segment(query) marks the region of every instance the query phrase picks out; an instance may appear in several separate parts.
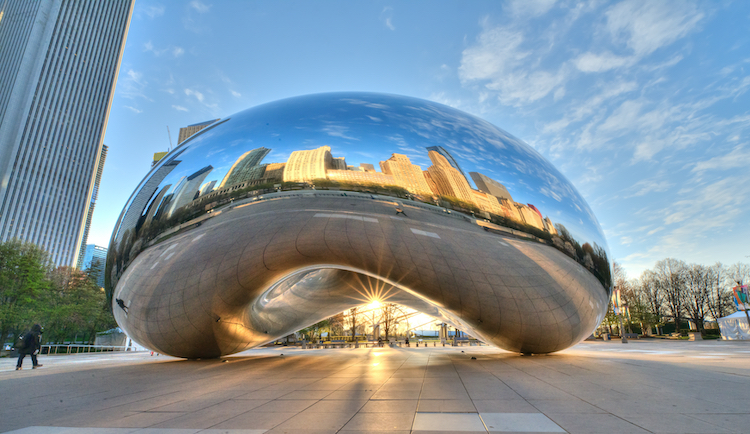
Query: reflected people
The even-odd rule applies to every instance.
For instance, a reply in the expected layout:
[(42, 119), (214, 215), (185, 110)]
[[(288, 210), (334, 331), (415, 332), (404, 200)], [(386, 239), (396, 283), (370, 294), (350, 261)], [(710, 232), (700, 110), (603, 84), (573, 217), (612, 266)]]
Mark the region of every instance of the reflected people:
[(208, 123), (155, 164), (125, 205), (113, 233), (107, 259), (105, 287), (118, 324), (138, 343), (161, 353), (190, 358), (222, 356), (273, 341), (347, 309), (379, 300), (411, 307), (499, 348), (525, 353), (549, 353), (572, 346), (590, 334), (604, 317), (611, 288), (610, 265), (605, 238), (592, 210), (567, 179), (527, 144), (485, 121), (444, 105), (408, 97), (371, 93), (328, 93), (291, 98), (269, 103)]

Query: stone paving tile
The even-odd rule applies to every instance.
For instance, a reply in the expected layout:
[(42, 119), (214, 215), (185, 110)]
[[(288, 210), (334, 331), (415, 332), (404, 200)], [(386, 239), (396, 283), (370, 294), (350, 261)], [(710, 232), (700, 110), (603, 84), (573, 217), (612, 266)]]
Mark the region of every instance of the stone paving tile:
[(453, 400), (441, 399), (435, 400), (423, 399), (418, 402), (418, 412), (433, 413), (476, 413), (477, 409), (472, 401), (463, 399), (459, 400)]
[(555, 433), (566, 432), (562, 428), (542, 413), (479, 413), (486, 427), (489, 432), (536, 432)]
[[(27, 427), (29, 410), (34, 413), (34, 423), (85, 431), (85, 427), (115, 434), (168, 434), (209, 429), (217, 434), (226, 430), (249, 430), (278, 432), (410, 432), (418, 414), (445, 415), (521, 414), (518, 418), (544, 416), (571, 433), (688, 432), (748, 432), (750, 417), (746, 414), (747, 389), (741, 379), (750, 376), (750, 342), (707, 342), (702, 344), (662, 341), (646, 341), (627, 344), (590, 342), (547, 357), (522, 357), (488, 347), (386, 348), (378, 349), (302, 350), (289, 347), (253, 350), (218, 361), (189, 361), (134, 353), (44, 357), (45, 370), (12, 372), (12, 360), (0, 358), (0, 432)], [(434, 432), (448, 433), (444, 424)], [(519, 433), (534, 428), (532, 423)]]
[(413, 432), (421, 433), (424, 431), (461, 432), (486, 432), (484, 424), (478, 414), (474, 413), (417, 413), (414, 419)]
[(530, 400), (527, 402), (539, 411), (543, 413), (607, 413), (602, 409), (583, 401), (575, 398), (571, 399), (560, 400), (556, 399)]
[(417, 400), (370, 400), (358, 411), (361, 413), (403, 413), (407, 412), (414, 413), (417, 409)]
[(537, 413), (540, 411), (527, 401), (520, 399), (510, 399), (506, 400), (474, 400), (473, 403), (479, 413)]
[(335, 431), (340, 429), (351, 420), (353, 415), (349, 413), (317, 413), (306, 411), (293, 416), (277, 426), (276, 430), (330, 430)]
[(284, 400), (278, 399), (266, 403), (252, 410), (256, 412), (291, 412), (298, 413), (308, 408), (319, 401), (311, 399), (297, 400)]
[(275, 427), (294, 416), (298, 413), (290, 412), (283, 413), (281, 412), (276, 413), (266, 412), (256, 412), (248, 411), (218, 424), (211, 426), (211, 428), (218, 429), (270, 429)]
[(410, 430), (415, 416), (413, 412), (408, 413), (358, 413), (342, 428), (345, 430), (366, 430), (370, 429), (389, 430)]
[[(731, 431), (721, 427), (721, 425), (701, 420), (692, 416), (683, 414), (634, 414), (623, 417), (633, 423), (645, 429), (654, 433), (683, 433), (687, 434), (712, 433), (727, 433)], [(750, 426), (745, 426), (744, 430), (750, 429)]]
[(613, 434), (644, 434), (649, 432), (628, 421), (610, 414), (547, 414), (548, 417), (565, 430), (570, 433), (591, 434), (600, 434), (604, 433)]

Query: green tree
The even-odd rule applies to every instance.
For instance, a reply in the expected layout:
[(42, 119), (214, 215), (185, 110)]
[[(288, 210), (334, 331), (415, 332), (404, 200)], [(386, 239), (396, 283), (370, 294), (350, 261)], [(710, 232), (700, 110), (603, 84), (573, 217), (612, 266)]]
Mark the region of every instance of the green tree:
[(34, 244), (15, 240), (0, 243), (0, 333), (3, 343), (11, 331), (14, 335), (14, 339), (24, 328), (28, 328), (34, 322), (42, 323), (42, 317), (37, 310), (39, 300), (49, 286), (47, 275), (51, 266), (47, 252)]

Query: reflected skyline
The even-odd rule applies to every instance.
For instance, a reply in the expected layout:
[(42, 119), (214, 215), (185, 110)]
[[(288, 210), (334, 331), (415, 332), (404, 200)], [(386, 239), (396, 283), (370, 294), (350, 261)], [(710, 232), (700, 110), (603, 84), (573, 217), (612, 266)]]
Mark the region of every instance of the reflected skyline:
[[(432, 102), (391, 95), (360, 93), (334, 93), (298, 97), (258, 106), (214, 122), (189, 137), (151, 170), (124, 208), (111, 242), (107, 262), (107, 293), (111, 300), (120, 299), (135, 318), (129, 320), (115, 309), (116, 316), (144, 339), (155, 347), (171, 348), (144, 321), (158, 323), (150, 306), (167, 306), (166, 293), (171, 303), (185, 309), (179, 321), (201, 318), (233, 335), (231, 345), (216, 341), (205, 352), (222, 355), (263, 342), (267, 334), (289, 333), (333, 313), (368, 301), (351, 296), (358, 281), (368, 280), (391, 291), (397, 301), (513, 351), (548, 352), (564, 348), (590, 332), (601, 319), (612, 284), (606, 243), (592, 212), (573, 186), (550, 164), (520, 140), (478, 118)], [(534, 318), (566, 325), (559, 331), (521, 326)], [(187, 339), (177, 354), (201, 354)], [(190, 297), (199, 297), (201, 307), (184, 305)], [(211, 267), (212, 259), (241, 263)], [(212, 280), (215, 272), (230, 273), (228, 280)], [(178, 321), (169, 310), (159, 318)], [(420, 240), (425, 237), (435, 243), (425, 247)], [(324, 228), (345, 225), (330, 234)]]

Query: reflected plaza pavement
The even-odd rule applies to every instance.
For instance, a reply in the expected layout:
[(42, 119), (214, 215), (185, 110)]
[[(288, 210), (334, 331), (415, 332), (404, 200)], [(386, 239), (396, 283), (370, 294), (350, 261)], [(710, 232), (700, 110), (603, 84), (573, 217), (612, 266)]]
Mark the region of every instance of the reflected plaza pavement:
[(494, 433), (523, 432), (614, 433), (743, 433), (750, 424), (747, 408), (750, 346), (747, 342), (643, 340), (629, 343), (588, 341), (552, 355), (523, 356), (488, 346), (305, 350), (289, 347), (257, 348), (221, 359), (191, 360), (137, 353), (43, 356), (44, 369), (13, 372), (13, 360), (0, 358), (0, 432), (19, 434), (76, 433), (142, 434), (357, 433)]

